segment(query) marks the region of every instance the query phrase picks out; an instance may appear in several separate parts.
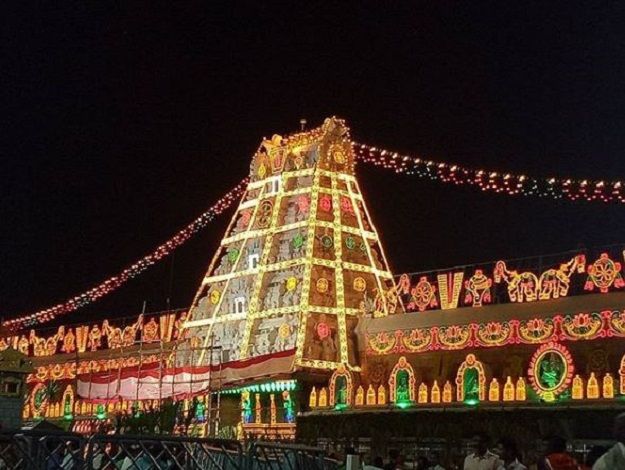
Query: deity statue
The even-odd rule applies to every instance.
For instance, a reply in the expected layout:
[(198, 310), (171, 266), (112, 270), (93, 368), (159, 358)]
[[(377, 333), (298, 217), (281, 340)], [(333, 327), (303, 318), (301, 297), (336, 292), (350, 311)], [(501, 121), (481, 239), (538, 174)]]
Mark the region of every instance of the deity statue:
[(89, 341), (88, 345), (91, 351), (95, 351), (101, 347), (101, 342), (102, 332), (97, 324), (91, 328), (91, 330), (88, 335)]
[(283, 400), (284, 418), (287, 423), (291, 423), (295, 422), (294, 405), (289, 392), (285, 390), (282, 393)]
[(396, 403), (406, 402), (410, 401), (410, 393), (408, 379), (408, 374), (404, 371), (398, 371), (396, 378), (397, 382), (396, 387)]
[(75, 348), (75, 336), (73, 332), (72, 328), (69, 328), (67, 332), (64, 336), (63, 338), (63, 342), (62, 351), (66, 353), (70, 353), (74, 352)]

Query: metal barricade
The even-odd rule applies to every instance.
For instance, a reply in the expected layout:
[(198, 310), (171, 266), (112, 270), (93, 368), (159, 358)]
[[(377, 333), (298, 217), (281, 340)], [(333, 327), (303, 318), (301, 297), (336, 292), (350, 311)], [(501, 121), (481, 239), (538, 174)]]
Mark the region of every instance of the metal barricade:
[(327, 458), (324, 450), (320, 448), (293, 444), (285, 444), (262, 442), (256, 442), (251, 445), (247, 455), (247, 470), (334, 470), (338, 467), (336, 462)]
[(263, 442), (254, 442), (245, 453), (242, 444), (235, 440), (165, 436), (95, 435), (88, 438), (73, 433), (25, 431), (14, 433), (0, 433), (0, 470), (143, 470), (147, 469), (162, 470), (318, 470), (335, 470), (338, 463), (327, 458), (324, 449), (300, 445)]
[(149, 469), (164, 470), (176, 469), (193, 470), (199, 469), (220, 470), (243, 470), (243, 450), (239, 441), (161, 436), (150, 437), (118, 435), (95, 435), (89, 440), (86, 456), (86, 468), (97, 470), (112, 470), (116, 469), (139, 470)]
[(30, 470), (65, 469), (84, 469), (84, 463), (83, 458), (86, 440), (80, 436), (75, 434), (62, 432), (46, 432), (29, 431), (25, 432), (0, 433), (0, 469)]

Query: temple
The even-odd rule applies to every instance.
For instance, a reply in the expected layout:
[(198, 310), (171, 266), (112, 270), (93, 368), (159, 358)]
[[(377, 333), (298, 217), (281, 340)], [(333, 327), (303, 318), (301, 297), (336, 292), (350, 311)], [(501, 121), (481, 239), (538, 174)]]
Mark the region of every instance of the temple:
[(591, 440), (593, 431), (565, 418), (570, 409), (599, 421), (621, 407), (625, 393), (625, 281), (622, 273), (623, 247), (613, 247), (393, 276), (354, 171), (355, 158), (348, 129), (342, 120), (329, 118), (318, 128), (288, 136), (263, 140), (252, 160), (247, 188), (188, 310), (141, 316), (123, 324), (112, 320), (98, 324), (60, 327), (52, 332), (26, 331), (0, 340), (0, 348), (12, 347), (32, 357), (35, 370), (28, 377), (28, 394), (23, 415), (26, 420), (46, 418), (71, 423), (73, 429), (86, 432), (116, 413), (160, 407), (166, 402), (181, 403), (175, 431), (228, 436), (261, 436), (274, 439), (367, 438), (373, 442), (418, 435), (445, 441), (457, 426), (475, 428), (475, 416), (488, 416), (490, 425), (504, 427), (511, 416), (526, 423), (527, 439), (551, 428), (572, 437)]

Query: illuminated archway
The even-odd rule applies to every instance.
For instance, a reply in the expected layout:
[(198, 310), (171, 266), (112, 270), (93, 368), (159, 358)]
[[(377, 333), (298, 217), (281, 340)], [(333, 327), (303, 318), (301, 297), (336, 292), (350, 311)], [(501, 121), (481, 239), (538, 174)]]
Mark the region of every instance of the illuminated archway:
[(348, 407), (352, 405), (353, 385), (353, 379), (351, 374), (342, 363), (333, 373), (329, 382), (329, 392), (330, 406), (337, 407)]
[(401, 356), (391, 372), (389, 380), (389, 385), (390, 401), (397, 404), (404, 403), (415, 402), (415, 385), (416, 381), (414, 371), (412, 367), (407, 361), (405, 356)]
[(67, 385), (62, 397), (63, 417), (66, 419), (72, 419), (74, 407), (75, 397), (73, 389), (71, 385)]
[(474, 354), (468, 354), (464, 362), (459, 366), (456, 378), (457, 392), (457, 400), (461, 402), (466, 401), (467, 403), (471, 402), (482, 401), (485, 399), (486, 379), (483, 364), (477, 360)]

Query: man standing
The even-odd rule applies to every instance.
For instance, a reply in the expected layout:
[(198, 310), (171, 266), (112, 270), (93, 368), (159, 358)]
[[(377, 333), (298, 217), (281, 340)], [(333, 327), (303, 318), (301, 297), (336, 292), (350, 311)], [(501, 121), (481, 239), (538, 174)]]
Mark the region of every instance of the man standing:
[(499, 441), (498, 449), (497, 450), (499, 455), (502, 460), (499, 470), (527, 470), (527, 467), (519, 462), (519, 453), (515, 441), (504, 438)]
[(593, 470), (625, 470), (625, 413), (621, 413), (615, 418), (614, 425), (614, 436), (617, 442), (610, 450), (597, 460), (597, 462), (592, 466)]
[(465, 458), (464, 465), (464, 470), (498, 470), (500, 466), (503, 462), (499, 459), (497, 455), (488, 450), (489, 439), (486, 434), (477, 434), (473, 440), (475, 452), (471, 453)]

